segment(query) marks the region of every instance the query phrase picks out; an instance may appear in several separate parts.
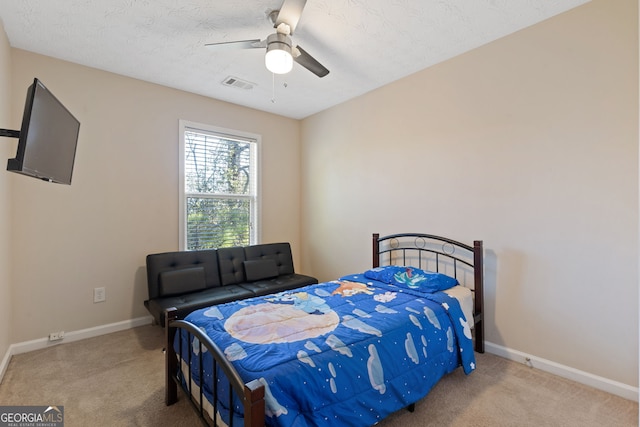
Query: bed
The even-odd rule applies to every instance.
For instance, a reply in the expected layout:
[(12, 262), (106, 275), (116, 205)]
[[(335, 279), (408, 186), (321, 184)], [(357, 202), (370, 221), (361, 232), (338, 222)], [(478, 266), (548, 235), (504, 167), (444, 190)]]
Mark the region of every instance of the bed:
[(475, 369), (474, 351), (484, 352), (483, 298), (483, 248), (481, 240), (469, 245), (448, 238), (420, 233), (405, 233), (385, 236), (372, 235), (373, 258), (370, 269), (326, 282), (280, 293), (214, 306), (195, 311), (184, 319), (176, 319), (172, 311), (168, 310), (166, 322), (166, 405), (177, 402), (177, 388), (181, 387), (204, 421), (210, 425), (249, 426), (373, 425), (397, 410), (413, 407), (441, 378), (459, 367), (469, 374)]

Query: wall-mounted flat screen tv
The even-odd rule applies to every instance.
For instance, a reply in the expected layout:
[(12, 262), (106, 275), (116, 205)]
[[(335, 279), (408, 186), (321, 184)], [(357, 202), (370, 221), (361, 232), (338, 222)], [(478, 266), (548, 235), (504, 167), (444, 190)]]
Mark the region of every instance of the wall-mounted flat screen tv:
[(33, 84), (28, 88), (21, 129), (12, 135), (4, 134), (2, 136), (13, 136), (19, 138), (16, 157), (8, 160), (7, 170), (51, 182), (70, 185), (73, 170), (80, 123), (65, 107), (36, 77)]

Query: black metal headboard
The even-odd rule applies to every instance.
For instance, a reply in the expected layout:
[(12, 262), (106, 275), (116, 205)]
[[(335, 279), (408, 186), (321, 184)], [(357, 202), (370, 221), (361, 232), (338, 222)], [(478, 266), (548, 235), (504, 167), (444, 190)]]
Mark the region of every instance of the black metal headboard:
[(483, 309), (484, 305), (483, 282), (483, 241), (475, 240), (471, 246), (455, 240), (444, 237), (420, 233), (405, 233), (389, 235), (381, 237), (376, 232), (372, 237), (373, 249), (373, 267), (378, 267), (382, 265), (404, 265), (417, 267), (425, 270), (439, 272), (457, 278), (460, 284), (470, 289), (474, 295), (475, 350), (484, 353), (484, 334)]

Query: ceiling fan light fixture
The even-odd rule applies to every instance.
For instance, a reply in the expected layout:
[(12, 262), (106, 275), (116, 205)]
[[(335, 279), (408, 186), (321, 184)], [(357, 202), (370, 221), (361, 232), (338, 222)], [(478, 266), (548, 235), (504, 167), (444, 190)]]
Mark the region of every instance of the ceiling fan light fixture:
[(267, 69), (273, 73), (278, 74), (285, 74), (291, 71), (293, 66), (293, 61), (290, 37), (284, 34), (276, 33), (267, 37), (267, 50), (265, 56), (265, 64)]

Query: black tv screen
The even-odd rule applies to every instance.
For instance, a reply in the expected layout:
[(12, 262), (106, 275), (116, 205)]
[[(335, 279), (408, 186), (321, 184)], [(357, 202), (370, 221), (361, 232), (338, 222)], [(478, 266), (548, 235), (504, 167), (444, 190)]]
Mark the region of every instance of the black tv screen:
[(8, 160), (7, 170), (38, 178), (46, 181), (70, 185), (73, 169), (80, 123), (65, 107), (36, 77), (33, 84), (28, 88), (16, 157)]

